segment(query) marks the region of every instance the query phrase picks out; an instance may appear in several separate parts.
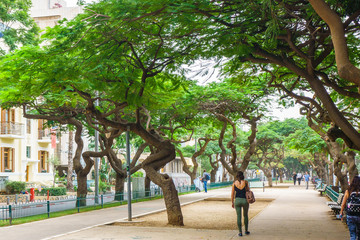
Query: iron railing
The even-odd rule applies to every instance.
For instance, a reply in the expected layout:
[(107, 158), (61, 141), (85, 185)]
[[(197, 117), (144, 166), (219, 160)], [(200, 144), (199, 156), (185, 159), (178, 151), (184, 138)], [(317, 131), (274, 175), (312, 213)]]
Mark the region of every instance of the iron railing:
[(50, 139), (50, 130), (48, 129), (38, 129), (38, 140), (49, 139)]
[(0, 122), (0, 134), (7, 135), (23, 135), (24, 133), (24, 124), (20, 123), (12, 122)]
[[(110, 193), (108, 194), (99, 195), (97, 201), (95, 195), (89, 195), (85, 198), (78, 198), (75, 196), (68, 196), (67, 198), (59, 197), (59, 200), (54, 200), (52, 201), (46, 200), (31, 202), (26, 202), (14, 204), (10, 204), (5, 206), (0, 206), (0, 222), (7, 222), (11, 225), (13, 220), (26, 217), (45, 214), (49, 219), (53, 213), (68, 210), (76, 210), (80, 213), (83, 208), (103, 208), (107, 205), (113, 204), (115, 206), (126, 204), (128, 201), (126, 192), (123, 193), (119, 194)], [(163, 198), (163, 193), (161, 188), (153, 188), (149, 191), (132, 191), (132, 197), (131, 201), (134, 202), (155, 198)], [(208, 184), (208, 189), (229, 186), (233, 183), (231, 182), (222, 182), (220, 183), (212, 183)], [(195, 185), (187, 186), (177, 187), (178, 193), (191, 192), (195, 190)]]

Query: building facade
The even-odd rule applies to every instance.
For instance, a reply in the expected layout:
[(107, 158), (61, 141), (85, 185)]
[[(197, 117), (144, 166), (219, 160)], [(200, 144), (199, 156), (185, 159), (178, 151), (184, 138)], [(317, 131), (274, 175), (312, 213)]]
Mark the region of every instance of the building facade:
[[(45, 120), (33, 120), (24, 118), (22, 114), (22, 109), (14, 108), (12, 109), (0, 109), (1, 113), (0, 118), (0, 179), (5, 180), (30, 182), (39, 185), (52, 185), (54, 178), (53, 159), (58, 158), (63, 162), (67, 162), (66, 150), (67, 148), (65, 144), (59, 144), (59, 139), (56, 140), (56, 134), (51, 132), (49, 128), (45, 128)], [(67, 7), (65, 0), (35, 0), (30, 10), (30, 14), (41, 29), (55, 26), (62, 18), (72, 19), (82, 11), (82, 7)]]
[(51, 137), (50, 129), (44, 128), (44, 120), (33, 120), (27, 119), (22, 116), (22, 110), (17, 108), (11, 109), (0, 109), (1, 114), (0, 119), (0, 158), (1, 162), (0, 169), (0, 177), (5, 178), (9, 180), (16, 181), (37, 182), (43, 184), (49, 184), (53, 177), (53, 170), (51, 164), (51, 158), (54, 158), (54, 150), (51, 146), (51, 138), (55, 141), (54, 137)]

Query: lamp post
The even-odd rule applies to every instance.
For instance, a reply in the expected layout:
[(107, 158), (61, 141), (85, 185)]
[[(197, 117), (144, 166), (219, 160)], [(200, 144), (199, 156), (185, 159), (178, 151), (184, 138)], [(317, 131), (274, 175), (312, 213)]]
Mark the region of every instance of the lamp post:
[(132, 217), (131, 200), (131, 182), (130, 165), (130, 142), (129, 144), (130, 135), (129, 137), (130, 132), (130, 128), (128, 125), (126, 133), (126, 150), (127, 170), (127, 180), (128, 186), (127, 184), (128, 192), (127, 190), (128, 206), (128, 221), (132, 221)]
[[(98, 204), (99, 202), (99, 159), (97, 156), (95, 159), (94, 169), (95, 181), (95, 204)], [(95, 152), (98, 152), (98, 150), (99, 134), (97, 130), (96, 128), (94, 133), (95, 139)], [(99, 104), (98, 99), (96, 99), (95, 102), (95, 106), (96, 108)], [(98, 125), (96, 124), (95, 126), (97, 127)], [(96, 95), (98, 95), (97, 93)]]

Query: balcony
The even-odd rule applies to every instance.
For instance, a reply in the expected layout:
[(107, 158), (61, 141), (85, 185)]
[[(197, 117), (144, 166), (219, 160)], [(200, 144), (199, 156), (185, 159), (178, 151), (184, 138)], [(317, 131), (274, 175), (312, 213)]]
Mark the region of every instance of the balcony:
[(38, 142), (41, 143), (51, 143), (51, 137), (50, 130), (48, 129), (39, 129), (38, 132)]
[(16, 138), (14, 139), (24, 138), (24, 124), (20, 123), (10, 122), (0, 122), (0, 138)]

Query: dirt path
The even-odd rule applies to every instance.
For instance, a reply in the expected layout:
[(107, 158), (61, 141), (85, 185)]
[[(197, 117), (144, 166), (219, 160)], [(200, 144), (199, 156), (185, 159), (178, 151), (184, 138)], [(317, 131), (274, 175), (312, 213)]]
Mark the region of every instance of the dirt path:
[[(209, 200), (202, 201), (184, 206), (182, 207), (182, 211), (184, 219), (184, 228), (204, 229), (221, 230), (237, 230), (236, 219), (236, 211), (231, 206), (231, 199), (223, 200), (207, 199)], [(167, 216), (166, 212), (161, 212), (134, 219), (132, 223), (126, 222), (117, 222), (112, 225), (129, 226), (156, 227), (174, 227), (167, 224)], [(258, 199), (255, 203), (250, 205), (249, 216), (250, 220), (271, 203), (273, 199)]]

